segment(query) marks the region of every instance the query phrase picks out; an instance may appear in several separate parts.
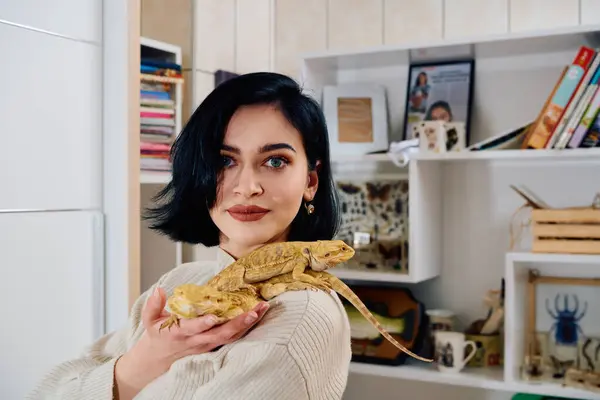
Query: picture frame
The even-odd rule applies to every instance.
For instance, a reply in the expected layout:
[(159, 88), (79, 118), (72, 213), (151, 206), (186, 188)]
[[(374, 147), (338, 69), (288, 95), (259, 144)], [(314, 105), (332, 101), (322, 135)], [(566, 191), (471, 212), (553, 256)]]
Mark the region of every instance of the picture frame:
[(475, 59), (459, 59), (434, 62), (412, 63), (409, 68), (404, 115), (403, 140), (409, 140), (415, 138), (415, 125), (423, 121), (440, 120), (447, 122), (464, 122), (465, 140), (465, 147), (470, 144), (470, 122), (472, 111), (475, 71)]
[[(600, 279), (592, 277), (542, 275), (537, 269), (529, 269), (526, 286), (526, 304), (524, 332), (524, 349), (522, 369), (522, 378), (527, 381), (546, 381), (600, 393), (598, 386), (600, 382), (600, 361), (589, 355), (589, 345), (593, 343), (592, 349), (600, 348), (600, 337), (593, 334), (588, 337), (589, 320), (585, 329), (580, 327), (586, 323), (581, 319), (595, 310), (588, 310), (588, 305), (592, 306), (592, 298), (588, 297), (590, 293), (594, 293), (600, 285)], [(550, 326), (550, 330), (538, 330), (538, 309), (544, 310), (551, 320), (543, 325)], [(552, 287), (561, 289), (547, 291), (546, 295), (551, 293), (556, 295), (548, 297), (540, 292), (542, 288), (550, 289)], [(544, 304), (538, 305), (539, 297), (544, 298)], [(589, 288), (585, 296), (584, 288)], [(575, 287), (580, 289), (575, 294)]]
[(385, 87), (381, 85), (368, 83), (350, 83), (352, 84), (328, 85), (323, 88), (322, 107), (326, 120), (330, 142), (331, 156), (362, 155), (370, 153), (387, 151), (389, 146), (387, 101)]

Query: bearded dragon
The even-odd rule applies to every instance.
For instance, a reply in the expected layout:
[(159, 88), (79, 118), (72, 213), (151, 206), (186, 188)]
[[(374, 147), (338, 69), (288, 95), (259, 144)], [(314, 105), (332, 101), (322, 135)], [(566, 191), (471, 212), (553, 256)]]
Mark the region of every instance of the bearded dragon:
[(318, 284), (313, 277), (305, 273), (306, 270), (323, 271), (345, 261), (353, 257), (355, 253), (354, 249), (341, 240), (322, 240), (313, 242), (280, 242), (267, 244), (240, 258), (228, 266), (206, 283), (221, 291), (233, 292), (243, 288), (256, 293), (256, 288), (252, 284), (264, 281), (282, 274), (291, 273), (294, 281), (307, 283)]
[(265, 281), (252, 284), (255, 290), (239, 290), (234, 292), (220, 291), (209, 285), (203, 285), (187, 284), (179, 286), (168, 300), (171, 316), (161, 325), (160, 329), (179, 323), (179, 318), (191, 318), (209, 314), (216, 315), (219, 324), (224, 322), (252, 309), (263, 299), (268, 301), (288, 291), (307, 290), (322, 290), (328, 293), (333, 290), (345, 298), (388, 340), (399, 349), (414, 358), (427, 362), (432, 362), (433, 360), (421, 357), (413, 353), (393, 338), (382, 326), (353, 291), (339, 279), (328, 272), (308, 270), (305, 273), (313, 278), (313, 283), (308, 283), (295, 280), (292, 272), (270, 278)]
[[(187, 284), (177, 287), (168, 300), (167, 305), (172, 312), (170, 317), (161, 325), (160, 330), (175, 324), (179, 326), (179, 318), (192, 318), (212, 312), (218, 317), (228, 318), (234, 314), (238, 315), (253, 308), (259, 298), (258, 288), (255, 284), (279, 275), (289, 273), (293, 280), (318, 287), (320, 283), (304, 272), (307, 268), (317, 271), (325, 270), (348, 260), (355, 255), (354, 249), (341, 240), (322, 240), (313, 242), (292, 241), (267, 244), (240, 258), (225, 268), (202, 286)], [(218, 305), (216, 299), (221, 299)]]
[(214, 315), (217, 319), (217, 324), (225, 322), (253, 309), (261, 300), (253, 291), (241, 290), (233, 292), (221, 291), (209, 285), (184, 284), (175, 288), (173, 294), (168, 298), (167, 303), (168, 307), (171, 312), (171, 316), (160, 326), (159, 331), (165, 328), (169, 328), (173, 325), (179, 325), (179, 318), (191, 319), (208, 314)]

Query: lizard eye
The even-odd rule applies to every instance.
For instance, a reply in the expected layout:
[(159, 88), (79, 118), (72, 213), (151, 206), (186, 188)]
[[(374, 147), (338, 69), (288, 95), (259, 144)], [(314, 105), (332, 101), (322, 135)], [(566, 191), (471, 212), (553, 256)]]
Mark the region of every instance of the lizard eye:
[(330, 253), (328, 252), (326, 253), (325, 253), (324, 257), (329, 257), (330, 255)]

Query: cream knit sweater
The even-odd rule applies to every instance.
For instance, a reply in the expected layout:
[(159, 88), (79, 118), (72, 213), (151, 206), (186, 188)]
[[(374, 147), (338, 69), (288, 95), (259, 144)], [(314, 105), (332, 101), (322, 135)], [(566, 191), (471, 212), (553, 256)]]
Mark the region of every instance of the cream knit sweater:
[[(341, 399), (346, 385), (351, 354), (349, 321), (338, 297), (319, 291), (299, 291), (284, 293), (272, 301), (267, 314), (244, 338), (210, 353), (185, 357), (172, 364), (170, 370), (149, 384), (136, 396), (135, 400), (178, 400), (193, 399), (228, 400)], [(96, 400), (113, 400), (113, 377), (115, 361), (142, 336), (141, 311), (148, 297), (159, 284), (169, 295), (177, 285), (188, 282), (203, 283), (234, 260), (226, 252), (219, 250), (217, 262), (197, 262), (180, 265), (166, 274), (137, 300), (133, 307), (127, 326), (121, 330), (105, 335), (84, 351), (80, 358), (64, 362), (49, 371), (29, 395), (27, 399)]]

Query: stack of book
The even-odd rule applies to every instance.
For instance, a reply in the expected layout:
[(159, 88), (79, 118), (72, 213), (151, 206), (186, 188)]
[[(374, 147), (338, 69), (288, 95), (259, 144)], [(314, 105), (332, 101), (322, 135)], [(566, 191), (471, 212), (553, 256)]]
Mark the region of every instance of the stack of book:
[(565, 66), (558, 80), (536, 120), (527, 130), (523, 139), (521, 149), (567, 149), (600, 147), (600, 92), (599, 88), (600, 70), (600, 51), (582, 45), (570, 65)]
[(170, 154), (170, 149), (176, 135), (176, 114), (175, 85), (183, 81), (181, 73), (181, 65), (152, 59), (141, 59), (140, 110), (140, 153), (142, 170), (171, 171)]

